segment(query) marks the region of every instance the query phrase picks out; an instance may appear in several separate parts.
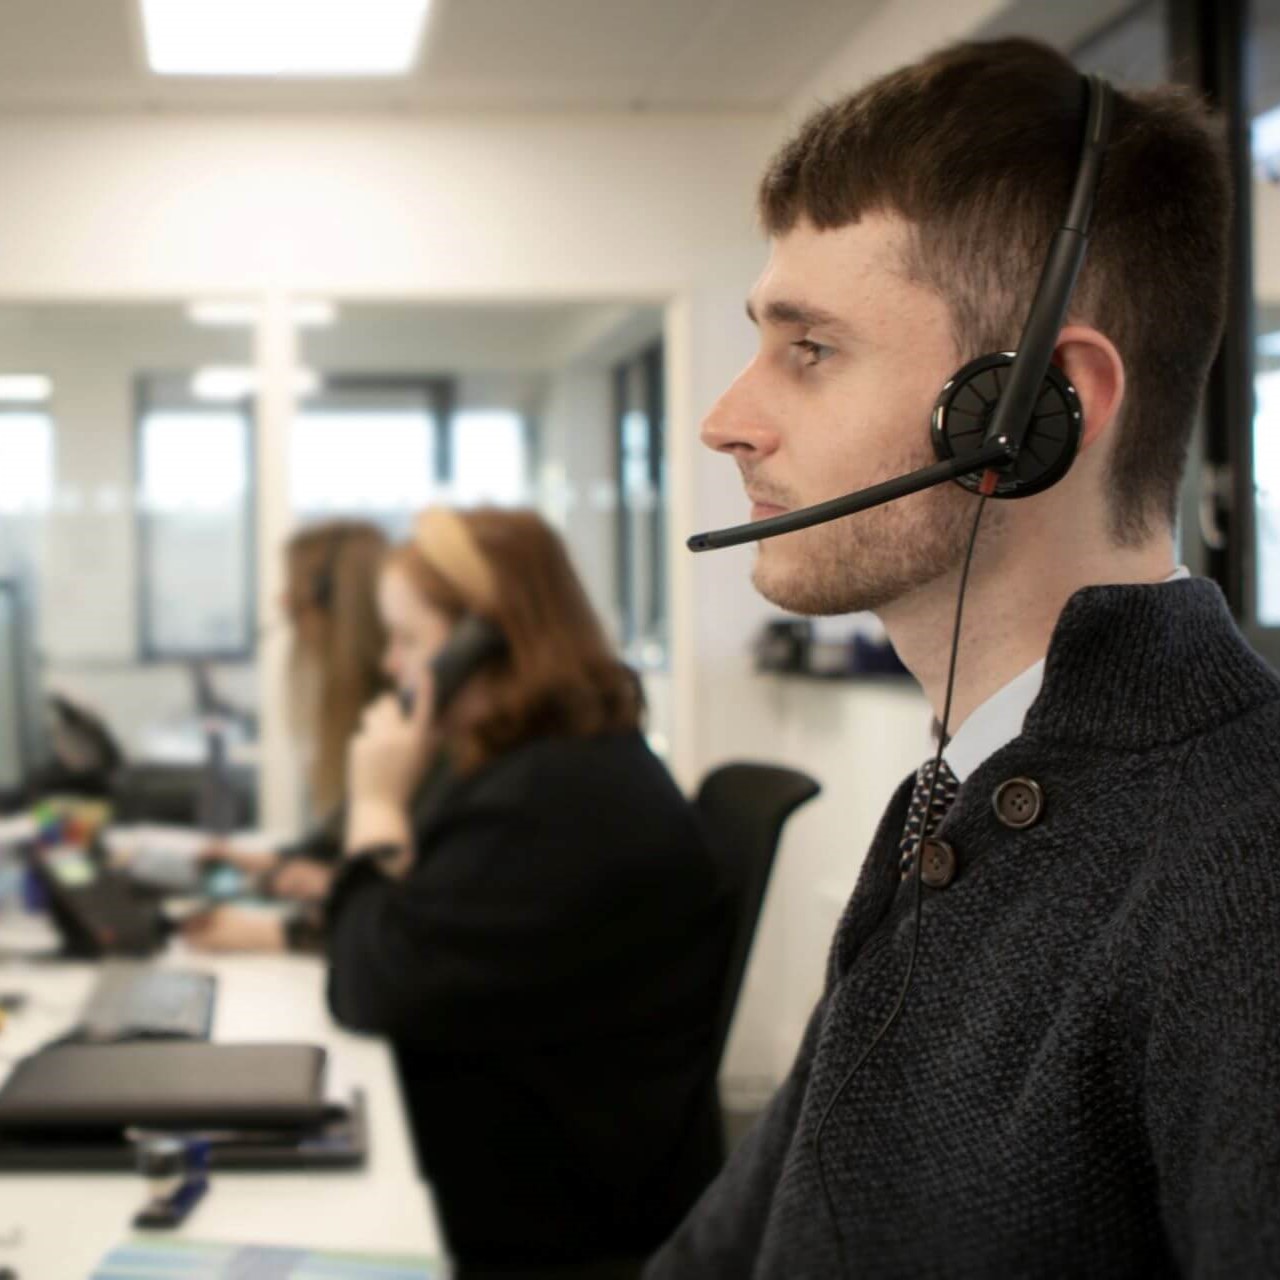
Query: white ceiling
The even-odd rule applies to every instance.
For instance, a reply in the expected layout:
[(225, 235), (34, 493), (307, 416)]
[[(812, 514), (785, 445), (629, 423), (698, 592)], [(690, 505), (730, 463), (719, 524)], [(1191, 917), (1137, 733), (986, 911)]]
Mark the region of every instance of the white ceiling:
[(413, 74), (396, 80), (240, 81), (175, 79), (152, 76), (146, 69), (137, 0), (0, 0), (0, 111), (55, 109), (326, 109), (395, 107), (416, 110), (765, 110), (777, 107), (850, 38), (882, 0), (433, 0), (422, 48)]

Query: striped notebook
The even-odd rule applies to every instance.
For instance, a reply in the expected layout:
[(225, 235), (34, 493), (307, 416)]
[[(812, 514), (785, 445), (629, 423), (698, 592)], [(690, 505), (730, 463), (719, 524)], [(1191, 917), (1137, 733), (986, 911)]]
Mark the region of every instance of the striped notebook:
[(160, 1242), (149, 1238), (132, 1241), (113, 1249), (92, 1274), (91, 1280), (442, 1280), (446, 1273), (443, 1263), (423, 1256), (334, 1252), (266, 1246), (180, 1242)]

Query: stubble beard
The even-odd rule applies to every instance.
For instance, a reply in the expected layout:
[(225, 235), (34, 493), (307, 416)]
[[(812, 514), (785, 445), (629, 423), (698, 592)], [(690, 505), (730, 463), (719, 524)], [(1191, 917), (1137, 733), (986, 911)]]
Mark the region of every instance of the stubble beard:
[(823, 616), (881, 609), (957, 569), (964, 555), (974, 498), (954, 485), (945, 485), (871, 510), (761, 543), (752, 576), (753, 585), (768, 601), (792, 613)]

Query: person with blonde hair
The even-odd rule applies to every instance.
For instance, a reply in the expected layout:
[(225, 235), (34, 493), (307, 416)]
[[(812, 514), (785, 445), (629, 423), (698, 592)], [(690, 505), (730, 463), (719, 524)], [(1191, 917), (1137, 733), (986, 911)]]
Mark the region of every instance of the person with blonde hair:
[(413, 540), (393, 551), (380, 578), (379, 601), (389, 634), (386, 667), (400, 693), (375, 702), (350, 748), (345, 864), (326, 907), (330, 1008), (341, 1023), (393, 1041), (419, 1153), (462, 1276), (563, 1274), (635, 1274), (639, 1260), (671, 1230), (719, 1166), (722, 1152), (714, 1080), (713, 1020), (727, 962), (728, 902), (693, 810), (641, 735), (643, 701), (639, 682), (612, 652), (557, 534), (533, 511), (434, 509), (420, 517)]
[[(292, 635), (289, 675), (289, 712), (293, 731), (306, 757), (307, 800), (314, 822), (310, 832), (295, 844), (274, 851), (215, 840), (205, 856), (237, 866), (273, 895), (315, 905), (327, 895), (340, 854), (347, 749), (366, 707), (389, 687), (381, 666), (386, 634), (377, 609), (376, 584), (389, 544), (379, 527), (363, 520), (335, 519), (305, 527), (291, 536), (285, 547), (286, 573), (281, 608)], [(312, 911), (302, 911), (292, 918), (230, 906), (195, 917), (185, 929), (188, 942), (208, 950), (279, 950), (289, 946), (308, 950), (317, 943)]]
[(338, 810), (344, 797), (347, 748), (367, 705), (388, 687), (381, 665), (386, 636), (376, 602), (376, 583), (389, 546), (384, 532), (374, 524), (359, 520), (331, 520), (299, 530), (288, 542), (285, 611), (293, 631), (290, 710), (298, 740), (309, 745), (308, 778), (310, 809), (320, 817)]

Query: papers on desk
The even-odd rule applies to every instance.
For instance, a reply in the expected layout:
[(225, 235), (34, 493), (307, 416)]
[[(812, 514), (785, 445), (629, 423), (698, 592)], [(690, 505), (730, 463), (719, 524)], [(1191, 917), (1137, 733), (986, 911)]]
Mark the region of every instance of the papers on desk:
[(44, 958), (57, 951), (63, 942), (61, 936), (45, 915), (12, 914), (0, 922), (0, 961)]
[(101, 1262), (89, 1280), (134, 1280), (143, 1275), (149, 1280), (321, 1280), (428, 1280), (441, 1280), (446, 1273), (441, 1262), (424, 1256), (316, 1252), (302, 1248), (185, 1242), (160, 1242), (150, 1239), (140, 1239), (117, 1247)]
[(38, 832), (38, 825), (33, 815), (29, 813), (22, 813), (10, 817), (0, 818), (0, 847), (20, 845), (35, 838)]

